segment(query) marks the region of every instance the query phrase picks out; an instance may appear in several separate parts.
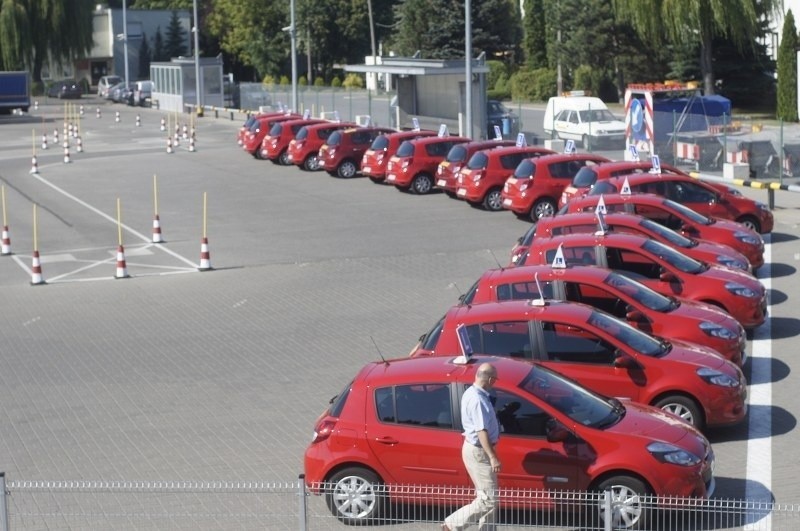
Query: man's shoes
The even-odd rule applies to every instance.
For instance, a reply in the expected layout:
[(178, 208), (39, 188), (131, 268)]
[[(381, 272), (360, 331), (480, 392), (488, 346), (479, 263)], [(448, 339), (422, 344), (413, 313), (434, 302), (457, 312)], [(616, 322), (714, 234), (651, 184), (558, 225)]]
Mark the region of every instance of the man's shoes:
[(442, 523), (440, 527), (441, 531), (451, 531), (450, 527), (445, 523)]

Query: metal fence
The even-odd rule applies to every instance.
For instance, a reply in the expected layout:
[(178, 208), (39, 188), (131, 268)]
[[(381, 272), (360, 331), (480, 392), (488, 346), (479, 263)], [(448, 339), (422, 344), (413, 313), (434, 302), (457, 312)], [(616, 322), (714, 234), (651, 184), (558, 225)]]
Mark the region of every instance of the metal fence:
[[(334, 514), (333, 490), (323, 485), (316, 495), (301, 481), (282, 483), (173, 482), (14, 481), (6, 483), (0, 475), (0, 486), (5, 492), (4, 503), (0, 503), (0, 531), (77, 529), (94, 530), (183, 530), (238, 530), (259, 529), (302, 530), (343, 529), (349, 527)], [(794, 530), (800, 528), (800, 506), (731, 499), (707, 500), (642, 496), (624, 499), (616, 498), (608, 492), (516, 491), (501, 491), (498, 525), (504, 529), (543, 529), (604, 530), (623, 528), (635, 519), (636, 529), (690, 531), (740, 529), (754, 530)], [(452, 509), (472, 496), (471, 488), (392, 486), (392, 503), (388, 503), (385, 489), (376, 489), (375, 501), (383, 509), (378, 518), (360, 521), (362, 526), (402, 530), (430, 529), (443, 520)]]

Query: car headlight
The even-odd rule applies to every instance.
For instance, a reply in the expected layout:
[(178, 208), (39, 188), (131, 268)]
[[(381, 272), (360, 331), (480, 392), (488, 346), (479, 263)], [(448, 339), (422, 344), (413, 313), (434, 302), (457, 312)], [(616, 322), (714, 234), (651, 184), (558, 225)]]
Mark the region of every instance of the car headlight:
[(727, 267), (732, 268), (738, 269), (744, 271), (748, 269), (747, 265), (736, 259), (728, 256), (722, 255), (718, 255), (716, 259), (717, 263), (721, 264)]
[(646, 447), (653, 457), (660, 462), (689, 467), (697, 465), (701, 462), (701, 458), (692, 453), (671, 444), (662, 442), (653, 442)]
[(736, 332), (730, 330), (713, 322), (704, 321), (698, 326), (702, 331), (709, 336), (727, 340), (733, 340), (737, 338)]
[(735, 232), (734, 237), (738, 240), (744, 243), (751, 245), (758, 245), (761, 243), (759, 238), (753, 235), (743, 232)]
[(755, 202), (758, 209), (759, 208), (760, 210), (769, 211), (769, 209), (768, 205), (765, 204), (760, 202)]
[(756, 298), (760, 295), (756, 291), (735, 282), (730, 282), (725, 284), (725, 289), (734, 295), (743, 297), (748, 298)]
[(704, 367), (697, 370), (697, 375), (707, 383), (723, 387), (737, 387), (739, 384), (738, 380), (728, 375), (711, 368)]

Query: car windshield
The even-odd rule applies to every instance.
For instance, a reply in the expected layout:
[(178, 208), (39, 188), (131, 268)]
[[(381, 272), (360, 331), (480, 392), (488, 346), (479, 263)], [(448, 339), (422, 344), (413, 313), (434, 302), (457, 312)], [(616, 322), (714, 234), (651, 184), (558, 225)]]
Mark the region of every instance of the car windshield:
[(618, 191), (615, 186), (607, 181), (602, 181), (594, 184), (591, 189), (588, 195), (593, 196), (604, 194), (612, 194)]
[(383, 150), (389, 147), (389, 141), (386, 135), (380, 135), (374, 139), (369, 149), (376, 150)]
[(327, 146), (337, 146), (341, 143), (342, 135), (343, 133), (340, 131), (334, 131), (328, 138), (326, 142)]
[(686, 206), (671, 200), (664, 200), (663, 204), (680, 213), (684, 217), (695, 223), (702, 225), (712, 225), (714, 221), (710, 218), (705, 216)]
[(308, 128), (304, 126), (299, 130), (295, 136), (295, 140), (304, 140), (308, 135)]
[(247, 129), (249, 129), (256, 120), (255, 116), (251, 115), (252, 116), (248, 117), (243, 126), (244, 127)]
[(427, 350), (434, 350), (441, 334), (445, 318), (444, 315), (434, 326), (427, 334), (425, 334), (421, 340), (422, 342), (421, 348)]
[(589, 122), (614, 121), (618, 119), (607, 109), (599, 109), (595, 110), (584, 110), (579, 112), (580, 118), (582, 123)]
[(592, 186), (597, 180), (597, 173), (592, 169), (588, 167), (583, 167), (577, 172), (572, 181), (572, 185), (579, 188), (588, 187)]
[(680, 252), (656, 241), (647, 239), (641, 248), (652, 254), (657, 256), (662, 260), (668, 263), (680, 271), (691, 274), (698, 274), (708, 269), (704, 264), (687, 256)]
[(467, 164), (467, 169), (484, 169), (488, 164), (488, 158), (489, 158), (487, 154), (479, 151), (472, 155)]
[(413, 156), (415, 151), (414, 144), (409, 141), (404, 141), (397, 150), (396, 155), (399, 157), (408, 157)]
[(448, 162), (463, 162), (467, 155), (467, 150), (464, 145), (456, 144), (450, 150), (447, 155), (445, 160)]
[(536, 364), (518, 386), (523, 391), (535, 397), (551, 406), (577, 423), (598, 429), (606, 428), (615, 424), (624, 416), (625, 410), (619, 401), (601, 396), (588, 390), (571, 380)]
[(280, 135), (282, 131), (282, 124), (280, 123), (275, 123), (269, 131), (269, 135), (274, 137)]
[(520, 239), (519, 244), (529, 246), (533, 240), (536, 233), (537, 223), (533, 223), (529, 229), (526, 232)]
[(677, 308), (677, 303), (673, 300), (666, 297), (656, 292), (650, 288), (630, 278), (612, 271), (604, 280), (605, 284), (627, 295), (649, 309), (662, 313), (666, 313)]
[(461, 303), (465, 305), (470, 305), (473, 301), (478, 289), (479, 281), (476, 281), (467, 291), (465, 294), (460, 297)]
[(525, 179), (533, 177), (535, 173), (536, 167), (535, 162), (530, 159), (526, 159), (519, 163), (513, 175), (516, 179)]
[(672, 245), (683, 248), (690, 248), (696, 245), (694, 241), (668, 228), (649, 219), (643, 218), (639, 224), (647, 230), (657, 234)]
[(668, 351), (669, 344), (658, 340), (634, 327), (627, 323), (601, 311), (593, 310), (587, 322), (590, 326), (603, 331), (615, 338), (617, 342), (627, 347), (628, 349), (649, 357), (658, 357), (664, 354)]

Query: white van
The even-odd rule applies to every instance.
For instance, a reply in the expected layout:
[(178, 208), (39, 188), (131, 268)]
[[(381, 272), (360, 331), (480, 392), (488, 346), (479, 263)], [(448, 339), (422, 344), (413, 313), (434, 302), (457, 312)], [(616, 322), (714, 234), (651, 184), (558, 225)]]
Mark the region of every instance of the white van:
[(545, 112), (543, 124), (545, 135), (552, 138), (571, 139), (577, 142), (581, 142), (584, 148), (604, 146), (623, 149), (625, 138), (625, 124), (614, 116), (602, 100), (596, 97), (580, 96), (569, 96), (567, 97), (553, 97), (549, 99)]

